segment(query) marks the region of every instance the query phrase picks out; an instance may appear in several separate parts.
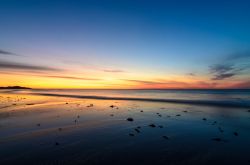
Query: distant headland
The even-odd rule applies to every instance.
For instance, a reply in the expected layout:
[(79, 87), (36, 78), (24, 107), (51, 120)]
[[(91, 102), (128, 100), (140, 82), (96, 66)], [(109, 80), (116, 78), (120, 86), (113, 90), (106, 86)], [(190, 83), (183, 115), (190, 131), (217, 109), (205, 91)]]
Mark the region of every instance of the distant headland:
[(0, 87), (0, 89), (33, 89), (31, 88), (19, 86), (8, 86), (6, 87)]

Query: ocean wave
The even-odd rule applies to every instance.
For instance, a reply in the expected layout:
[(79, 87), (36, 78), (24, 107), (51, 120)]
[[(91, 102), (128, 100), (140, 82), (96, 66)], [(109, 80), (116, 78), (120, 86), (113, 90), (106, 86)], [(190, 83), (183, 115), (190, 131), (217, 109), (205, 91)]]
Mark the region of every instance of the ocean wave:
[(29, 94), (46, 96), (65, 97), (75, 98), (90, 99), (109, 100), (120, 100), (135, 101), (139, 101), (158, 102), (173, 103), (186, 104), (201, 105), (214, 106), (231, 107), (235, 107), (250, 108), (250, 102), (247, 100), (193, 100), (179, 99), (175, 99), (155, 98), (151, 98), (131, 97), (115, 97), (103, 96), (83, 95), (74, 95), (64, 94), (46, 93), (31, 93)]

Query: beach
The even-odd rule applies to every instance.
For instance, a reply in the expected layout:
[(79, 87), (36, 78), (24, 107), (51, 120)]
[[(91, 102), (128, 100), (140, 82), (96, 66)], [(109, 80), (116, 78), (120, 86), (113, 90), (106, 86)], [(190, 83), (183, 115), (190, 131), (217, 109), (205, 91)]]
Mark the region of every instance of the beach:
[[(75, 92), (16, 90), (2, 90), (0, 94), (0, 164), (175, 164), (179, 165), (186, 164), (249, 164), (250, 144), (250, 108), (247, 107), (249, 102), (249, 93), (232, 92), (226, 95), (222, 93), (223, 99), (220, 94), (203, 91), (198, 93), (180, 91), (169, 93), (158, 91), (131, 91), (114, 91), (108, 92), (104, 90), (97, 91)], [(166, 99), (183, 100), (184, 95), (186, 100), (211, 100), (212, 96), (224, 103), (220, 105), (199, 104), (180, 102), (155, 101), (154, 99), (162, 98)], [(225, 105), (225, 97), (227, 101), (231, 99), (241, 100), (240, 104), (231, 107)], [(139, 98), (138, 94), (147, 100), (133, 100), (125, 98)], [(124, 98), (115, 100), (115, 97)], [(104, 95), (108, 99), (102, 99)]]

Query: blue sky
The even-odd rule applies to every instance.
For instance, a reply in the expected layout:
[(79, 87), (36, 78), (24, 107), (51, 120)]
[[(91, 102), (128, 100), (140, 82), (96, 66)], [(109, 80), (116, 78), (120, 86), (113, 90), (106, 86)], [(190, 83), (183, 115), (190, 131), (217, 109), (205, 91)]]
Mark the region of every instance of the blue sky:
[[(0, 50), (6, 51), (23, 56), (12, 56), (0, 55), (0, 60), (36, 65), (46, 65), (65, 68), (69, 70), (78, 66), (90, 68), (95, 68), (119, 70), (123, 70), (129, 73), (137, 75), (146, 74), (141, 78), (158, 79), (164, 79), (171, 75), (185, 76), (185, 74), (192, 73), (201, 77), (206, 76), (210, 81), (215, 75), (211, 72), (211, 68), (215, 65), (233, 65), (233, 67), (241, 67), (242, 65), (247, 68), (246, 60), (249, 60), (250, 34), (250, 9), (249, 11), (250, 2), (246, 1), (134, 1), (97, 1), (33, 0), (29, 1), (25, 0), (21, 1), (17, 0), (0, 0), (0, 19), (1, 23), (0, 30)], [(247, 81), (249, 71), (245, 68), (232, 75), (222, 80), (229, 81), (240, 75), (237, 81)], [(243, 54), (247, 54), (242, 58), (238, 58), (235, 63), (227, 59), (234, 54)], [(124, 76), (116, 74), (114, 77), (119, 78)]]

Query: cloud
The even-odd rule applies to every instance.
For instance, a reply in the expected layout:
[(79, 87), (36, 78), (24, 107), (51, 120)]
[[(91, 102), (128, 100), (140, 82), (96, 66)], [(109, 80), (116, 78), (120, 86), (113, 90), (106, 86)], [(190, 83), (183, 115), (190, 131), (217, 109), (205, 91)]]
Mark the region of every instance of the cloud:
[(250, 51), (242, 51), (244, 52), (240, 52), (234, 53), (230, 55), (226, 58), (227, 61), (242, 60), (243, 59), (250, 58)]
[(104, 72), (108, 72), (117, 73), (125, 72), (125, 71), (117, 69), (103, 69)]
[(212, 73), (224, 73), (230, 71), (234, 70), (233, 69), (233, 66), (229, 65), (218, 64), (216, 65), (211, 66), (211, 68), (210, 69)]
[(207, 82), (203, 81), (199, 81), (195, 83), (194, 82), (193, 87), (208, 88), (206, 89), (212, 88), (216, 88), (218, 84), (219, 83), (213, 82)]
[(58, 78), (69, 79), (82, 80), (91, 80), (98, 81), (96, 80), (101, 80), (103, 79), (91, 78), (84, 78), (80, 77), (68, 76), (45, 76), (47, 77), (54, 78)]
[(137, 88), (148, 89), (200, 89), (204, 88), (208, 89), (212, 89), (217, 87), (218, 83), (212, 82), (199, 81), (193, 82), (187, 82), (179, 81), (167, 80), (153, 81), (155, 80), (150, 81), (144, 80), (126, 79), (122, 79), (122, 80), (131, 82), (135, 82)]
[(95, 70), (104, 72), (115, 73), (121, 73), (126, 72), (126, 71), (119, 69), (106, 69), (107, 67), (92, 65), (94, 64), (89, 64), (85, 62), (85, 63), (77, 61), (69, 60), (63, 60), (62, 63), (72, 65), (76, 65), (86, 68), (84, 69)]
[(232, 88), (245, 89), (250, 89), (250, 81), (241, 81), (243, 82), (239, 82), (232, 85), (229, 87)]
[(53, 68), (44, 66), (38, 66), (26, 64), (23, 64), (14, 62), (4, 61), (0, 61), (0, 68), (3, 69), (21, 70), (25, 70), (40, 71), (60, 71), (60, 69)]
[(19, 55), (8, 51), (2, 50), (0, 49), (0, 53), (1, 55), (14, 56), (21, 56)]
[(120, 79), (122, 80), (132, 82), (138, 83), (142, 85), (187, 85), (188, 83), (177, 81), (168, 81), (164, 80), (160, 81), (151, 81), (143, 80), (127, 79)]
[(162, 82), (150, 81), (142, 80), (128, 79), (121, 79), (125, 81), (140, 83), (141, 84), (162, 84)]
[(213, 80), (222, 80), (228, 78), (230, 78), (238, 74), (240, 70), (233, 67), (233, 65), (223, 64), (216, 64), (218, 65), (214, 65), (210, 67), (210, 71), (213, 75), (212, 81)]
[(213, 80), (221, 80), (232, 77), (237, 74), (231, 73), (226, 73), (224, 74), (220, 74), (214, 75), (216, 76), (211, 79)]
[(238, 52), (227, 55), (223, 60), (215, 65), (210, 66), (209, 69), (209, 70), (213, 77), (210, 79), (215, 80), (222, 80), (234, 77), (235, 76), (242, 74), (244, 74), (244, 72), (249, 72), (250, 64), (250, 51), (240, 51), (242, 52)]
[(193, 73), (189, 73), (187, 75), (191, 76), (195, 76), (197, 75)]
[(39, 77), (57, 78), (67, 79), (82, 80), (91, 80), (95, 81), (102, 80), (104, 79), (92, 78), (77, 77), (73, 76), (68, 76), (52, 75), (45, 75), (48, 73), (42, 74), (44, 73), (36, 73), (38, 72), (34, 73), (30, 72), (26, 73), (24, 72), (20, 72), (4, 71), (0, 71), (0, 74), (5, 74), (20, 75), (25, 75)]

